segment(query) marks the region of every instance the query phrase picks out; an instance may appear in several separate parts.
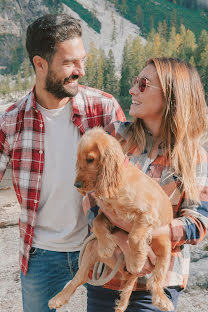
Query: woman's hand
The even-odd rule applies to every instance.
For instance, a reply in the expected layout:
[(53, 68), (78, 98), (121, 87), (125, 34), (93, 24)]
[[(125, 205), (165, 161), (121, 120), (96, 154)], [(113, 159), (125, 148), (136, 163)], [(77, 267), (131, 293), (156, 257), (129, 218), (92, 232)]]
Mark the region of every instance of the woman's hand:
[[(130, 252), (131, 253), (128, 241), (128, 234), (125, 232), (121, 230), (118, 231), (112, 234), (114, 238), (115, 243), (117, 244), (122, 251), (124, 255), (126, 266), (127, 271), (130, 273), (132, 273), (131, 272), (128, 266), (128, 260), (130, 256)], [(151, 248), (150, 246), (147, 259), (143, 268), (137, 275), (139, 277), (141, 277), (147, 274), (150, 274), (154, 268), (156, 261), (156, 257), (154, 253)], [(119, 256), (120, 252), (118, 250), (118, 255), (116, 255), (116, 257)]]

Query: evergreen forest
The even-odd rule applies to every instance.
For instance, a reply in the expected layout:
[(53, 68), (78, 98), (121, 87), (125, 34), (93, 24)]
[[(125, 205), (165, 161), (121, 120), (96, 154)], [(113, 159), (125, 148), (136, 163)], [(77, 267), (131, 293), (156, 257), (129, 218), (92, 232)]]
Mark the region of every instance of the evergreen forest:
[[(149, 58), (162, 56), (177, 57), (189, 62), (197, 68), (204, 86), (207, 101), (208, 99), (208, 31), (203, 29), (197, 38), (193, 32), (182, 24), (178, 27), (174, 26), (168, 26), (166, 19), (158, 22), (157, 28), (152, 27), (146, 37), (146, 45), (142, 44), (140, 37), (138, 36), (134, 38), (129, 37), (125, 44), (123, 52), (123, 59), (120, 72), (116, 71), (115, 66), (115, 58), (111, 49), (107, 56), (102, 49), (96, 49), (96, 43), (92, 42), (86, 59), (85, 68), (86, 75), (80, 81), (80, 83), (103, 90), (114, 95), (118, 100), (126, 114), (128, 113), (130, 102), (129, 90), (131, 86), (132, 78), (140, 72)], [(34, 72), (26, 57), (16, 76), (11, 79), (11, 75), (5, 75), (0, 84), (0, 97), (14, 91), (22, 91), (32, 87), (34, 83)]]

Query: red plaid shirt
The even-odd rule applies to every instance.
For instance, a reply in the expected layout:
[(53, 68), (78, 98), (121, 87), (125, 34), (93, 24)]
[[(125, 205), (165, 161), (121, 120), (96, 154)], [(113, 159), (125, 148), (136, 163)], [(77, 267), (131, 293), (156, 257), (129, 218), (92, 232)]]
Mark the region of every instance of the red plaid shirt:
[[(29, 94), (7, 109), (0, 119), (0, 180), (1, 180), (10, 160), (11, 162), (13, 183), (17, 198), (21, 208), (21, 213), (19, 222), (20, 236), (20, 266), (22, 271), (26, 275), (28, 269), (29, 253), (32, 243), (34, 230), (39, 202), (42, 176), (44, 164), (44, 138), (45, 128), (42, 114), (37, 108), (33, 89)], [(105, 126), (111, 122), (117, 120), (125, 120), (124, 114), (117, 101), (111, 95), (95, 89), (83, 86), (79, 86), (79, 91), (77, 95), (71, 99), (71, 119), (75, 126), (79, 128), (82, 135), (88, 128), (96, 126)]]

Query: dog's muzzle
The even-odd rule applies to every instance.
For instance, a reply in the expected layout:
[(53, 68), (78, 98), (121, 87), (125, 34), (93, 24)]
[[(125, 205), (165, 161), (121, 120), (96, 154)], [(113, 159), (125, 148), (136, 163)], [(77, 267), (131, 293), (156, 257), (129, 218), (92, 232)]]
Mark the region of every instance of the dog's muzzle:
[(78, 188), (82, 188), (83, 186), (83, 182), (82, 181), (78, 181), (73, 185)]

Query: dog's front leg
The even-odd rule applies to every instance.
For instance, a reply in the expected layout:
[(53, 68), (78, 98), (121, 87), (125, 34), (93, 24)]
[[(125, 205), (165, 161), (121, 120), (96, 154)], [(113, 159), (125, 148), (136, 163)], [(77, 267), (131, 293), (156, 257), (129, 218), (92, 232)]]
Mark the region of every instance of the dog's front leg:
[(48, 304), (50, 309), (54, 309), (59, 308), (68, 302), (70, 298), (73, 294), (77, 288), (77, 287), (86, 283), (88, 279), (88, 275), (89, 271), (98, 260), (99, 262), (99, 257), (97, 251), (97, 240), (91, 240), (93, 241), (89, 241), (83, 254), (81, 265), (79, 269), (76, 274), (72, 280), (63, 290), (50, 300)]
[(127, 308), (129, 303), (129, 299), (132, 293), (135, 283), (138, 278), (137, 276), (131, 275), (130, 275), (123, 288), (120, 295), (120, 299), (116, 301), (116, 305), (115, 312), (124, 312)]
[(93, 222), (93, 230), (97, 238), (98, 242), (98, 253), (101, 258), (105, 258), (112, 257), (114, 251), (116, 246), (117, 246), (113, 239), (113, 234), (112, 236), (111, 231), (112, 225), (108, 218), (103, 214), (105, 213), (100, 212)]
[(128, 236), (130, 249), (131, 253), (130, 252), (130, 257), (129, 259), (125, 259), (126, 261), (127, 269), (130, 273), (135, 274), (139, 273), (142, 269), (146, 261), (149, 248), (149, 244), (151, 240), (152, 234), (152, 225), (143, 222), (142, 217), (141, 220), (137, 221), (134, 222), (132, 229)]

